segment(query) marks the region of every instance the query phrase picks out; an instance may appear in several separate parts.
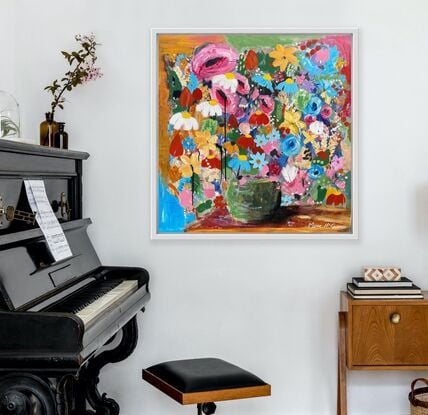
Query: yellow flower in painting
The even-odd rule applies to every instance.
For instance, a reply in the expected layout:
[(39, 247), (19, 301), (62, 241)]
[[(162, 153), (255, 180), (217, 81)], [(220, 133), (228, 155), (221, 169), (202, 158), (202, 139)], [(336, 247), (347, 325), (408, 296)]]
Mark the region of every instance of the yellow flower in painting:
[(294, 54), (298, 49), (294, 47), (285, 47), (281, 45), (277, 44), (274, 50), (269, 53), (270, 57), (274, 58), (272, 65), (275, 67), (279, 67), (281, 71), (285, 71), (286, 68), (289, 63), (293, 64), (297, 64), (298, 61), (296, 56)]
[(205, 130), (206, 131), (199, 131), (195, 133), (195, 137), (194, 140), (197, 145), (198, 149), (204, 153), (207, 156), (217, 151), (216, 144), (218, 139), (216, 135), (211, 135), (209, 131)]
[(289, 129), (291, 133), (297, 136), (299, 133), (299, 129), (303, 129), (306, 125), (306, 123), (305, 122), (301, 120), (301, 112), (297, 111), (284, 111), (284, 121), (281, 123), (280, 128)]
[(239, 148), (238, 145), (234, 144), (231, 143), (231, 142), (227, 142), (223, 144), (223, 149), (224, 147), (229, 155), (230, 155), (234, 153), (238, 153), (239, 152)]
[(324, 100), (327, 104), (330, 104), (332, 100), (332, 96), (331, 98), (324, 90), (320, 95)]
[(313, 143), (314, 141), (317, 137), (318, 136), (314, 134), (309, 130), (305, 130), (301, 132), (303, 134), (305, 138), (304, 140), (304, 144)]
[(180, 170), (183, 177), (189, 178), (193, 176), (193, 174), (200, 174), (200, 162), (197, 153), (193, 153), (190, 157), (185, 155), (181, 156), (180, 159), (182, 163)]

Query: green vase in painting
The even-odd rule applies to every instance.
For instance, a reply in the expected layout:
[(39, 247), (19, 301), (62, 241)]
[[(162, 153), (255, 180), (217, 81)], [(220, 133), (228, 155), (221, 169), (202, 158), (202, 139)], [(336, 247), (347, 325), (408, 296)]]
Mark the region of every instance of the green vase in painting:
[(226, 194), (228, 208), (231, 215), (237, 220), (243, 222), (259, 222), (271, 219), (275, 212), (280, 207), (281, 194), (278, 183), (264, 179), (250, 179), (240, 185), (236, 180), (230, 182)]

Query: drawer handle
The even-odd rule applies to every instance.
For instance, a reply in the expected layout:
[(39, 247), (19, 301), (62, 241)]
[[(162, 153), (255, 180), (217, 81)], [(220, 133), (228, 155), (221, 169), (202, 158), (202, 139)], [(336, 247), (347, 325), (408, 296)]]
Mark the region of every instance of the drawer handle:
[(396, 324), (400, 323), (401, 317), (399, 313), (393, 313), (392, 315), (391, 313), (390, 319), (391, 323)]

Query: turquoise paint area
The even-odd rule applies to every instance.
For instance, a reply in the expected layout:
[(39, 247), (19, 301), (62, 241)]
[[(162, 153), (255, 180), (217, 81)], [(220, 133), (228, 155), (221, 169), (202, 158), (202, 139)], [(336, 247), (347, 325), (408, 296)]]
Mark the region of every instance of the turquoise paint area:
[(178, 199), (169, 192), (166, 186), (159, 177), (158, 182), (158, 233), (177, 233), (184, 232), (187, 225), (193, 222), (196, 218), (195, 214), (192, 213), (188, 214), (180, 205)]

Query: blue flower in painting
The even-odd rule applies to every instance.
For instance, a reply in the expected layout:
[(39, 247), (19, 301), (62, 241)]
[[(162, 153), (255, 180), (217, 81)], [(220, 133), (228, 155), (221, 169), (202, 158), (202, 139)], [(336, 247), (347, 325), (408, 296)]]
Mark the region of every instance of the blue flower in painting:
[(255, 143), (258, 147), (264, 146), (263, 145), (267, 144), (267, 140), (266, 136), (262, 134), (257, 134), (255, 140), (254, 139)]
[(336, 66), (337, 60), (339, 57), (339, 52), (336, 46), (330, 47), (324, 45), (320, 45), (321, 49), (309, 57), (302, 53), (299, 60), (301, 64), (310, 74), (314, 76), (325, 75), (334, 75), (338, 73), (338, 70)]
[(266, 164), (267, 166), (267, 162), (265, 158), (265, 154), (263, 153), (261, 154), (257, 153), (255, 154), (251, 154), (250, 157), (250, 162), (253, 167), (258, 169), (261, 170)]
[(194, 138), (188, 137), (185, 138), (182, 143), (184, 149), (186, 150), (193, 151), (196, 147), (196, 145), (193, 139)]
[(318, 115), (320, 113), (323, 103), (321, 99), (317, 96), (313, 95), (309, 100), (307, 104), (305, 109), (305, 113), (314, 115)]
[(193, 72), (191, 72), (189, 77), (189, 81), (187, 85), (187, 89), (188, 88), (190, 92), (192, 92), (197, 88), (199, 84), (198, 80), (196, 76)]
[(289, 157), (291, 157), (295, 156), (299, 154), (302, 147), (302, 140), (298, 137), (292, 134), (289, 134), (281, 141), (280, 146), (281, 152), (285, 155)]
[(256, 74), (258, 75), (254, 75), (251, 79), (258, 85), (262, 87), (264, 87), (268, 89), (273, 93), (272, 78), (269, 74), (263, 74), (265, 75)]
[(229, 161), (228, 166), (232, 168), (233, 170), (243, 172), (247, 172), (251, 170), (251, 166), (246, 155), (240, 155), (236, 157), (234, 157)]
[(281, 198), (281, 206), (289, 206), (293, 204), (293, 197), (289, 195), (283, 195)]
[(337, 91), (333, 88), (334, 82), (333, 82), (330, 80), (320, 80), (316, 83), (319, 90), (323, 90), (329, 97), (336, 97), (337, 95)]
[(222, 190), (221, 189), (220, 182), (218, 180), (214, 180), (212, 183), (214, 186), (216, 192), (221, 193)]
[(179, 54), (176, 56), (175, 65), (178, 67), (180, 67), (181, 60), (182, 61), (187, 59), (187, 55), (185, 54)]
[(177, 187), (178, 191), (180, 191), (181, 192), (186, 184), (191, 184), (191, 178), (181, 178)]
[(286, 80), (278, 84), (275, 89), (286, 93), (294, 93), (298, 91), (298, 86), (294, 81), (293, 79), (289, 78), (286, 79)]
[(270, 134), (267, 136), (270, 142), (278, 141), (280, 138), (280, 134), (278, 130), (274, 128), (273, 128)]
[(281, 168), (285, 167), (287, 165), (288, 159), (289, 157), (285, 155), (281, 155), (278, 160), (278, 162)]
[(308, 175), (312, 180), (316, 180), (324, 174), (324, 169), (322, 166), (318, 165), (313, 165), (308, 171)]

